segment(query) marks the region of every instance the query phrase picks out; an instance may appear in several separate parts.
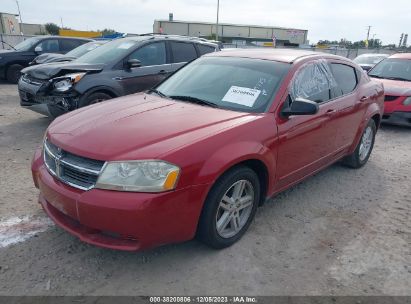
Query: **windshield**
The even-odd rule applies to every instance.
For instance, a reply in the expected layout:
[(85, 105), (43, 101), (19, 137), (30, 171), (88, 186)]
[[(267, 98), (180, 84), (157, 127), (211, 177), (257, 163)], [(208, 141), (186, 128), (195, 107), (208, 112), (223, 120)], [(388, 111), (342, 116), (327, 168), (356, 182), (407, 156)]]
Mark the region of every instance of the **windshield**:
[(290, 64), (257, 59), (226, 57), (202, 57), (181, 69), (156, 88), (159, 94), (163, 94), (168, 97), (189, 102), (193, 102), (210, 105), (226, 109), (247, 112), (265, 112), (269, 107), (284, 77), (290, 68)]
[(40, 39), (36, 37), (32, 37), (32, 38), (27, 39), (23, 41), (15, 46), (14, 47), (16, 50), (21, 51), (27, 51), (31, 49), (36, 43), (40, 41)]
[(388, 56), (360, 56), (356, 58), (353, 61), (358, 64), (365, 64), (374, 65), (378, 63), (382, 60)]
[(124, 39), (118, 39), (107, 43), (87, 53), (79, 58), (75, 60), (75, 62), (93, 64), (98, 64), (102, 63), (102, 64), (119, 60), (129, 52), (139, 41)]
[(408, 59), (390, 58), (382, 61), (378, 64), (369, 72), (369, 76), (379, 78), (398, 80), (411, 81), (411, 60)]
[(102, 45), (104, 43), (100, 42), (91, 42), (84, 44), (72, 50), (66, 54), (67, 56), (72, 57), (76, 57), (76, 58), (80, 57), (85, 54), (89, 52)]

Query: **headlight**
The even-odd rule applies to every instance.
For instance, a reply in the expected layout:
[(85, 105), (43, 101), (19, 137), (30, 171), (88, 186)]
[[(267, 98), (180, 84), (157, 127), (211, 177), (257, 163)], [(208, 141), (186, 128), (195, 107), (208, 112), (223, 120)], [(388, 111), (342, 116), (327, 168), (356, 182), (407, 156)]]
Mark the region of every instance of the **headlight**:
[(411, 104), (411, 97), (408, 97), (403, 101), (403, 105), (407, 105), (406, 106)]
[(79, 82), (86, 73), (74, 73), (72, 74), (68, 74), (61, 77), (56, 78), (54, 83), (54, 87), (56, 91), (61, 92), (65, 92), (69, 90), (75, 83)]
[(121, 191), (144, 192), (161, 192), (175, 189), (180, 173), (180, 168), (172, 164), (163, 161), (155, 160), (148, 161), (136, 161), (114, 162), (108, 162), (103, 169), (99, 176), (95, 188)]

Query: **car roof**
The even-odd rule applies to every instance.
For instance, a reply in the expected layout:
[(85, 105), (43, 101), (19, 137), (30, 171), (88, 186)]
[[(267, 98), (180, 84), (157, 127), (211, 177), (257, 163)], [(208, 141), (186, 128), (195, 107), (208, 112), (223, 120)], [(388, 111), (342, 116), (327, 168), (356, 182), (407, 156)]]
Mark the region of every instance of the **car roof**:
[(341, 60), (342, 59), (347, 60), (346, 58), (326, 53), (303, 50), (295, 49), (287, 49), (255, 48), (248, 49), (235, 49), (225, 50), (222, 52), (210, 53), (203, 56), (224, 57), (238, 57), (247, 58), (268, 60), (281, 62), (292, 63), (300, 59), (309, 57), (324, 58), (332, 58)]
[(411, 53), (398, 53), (393, 55), (392, 55), (388, 58), (392, 58), (407, 59), (411, 59)]

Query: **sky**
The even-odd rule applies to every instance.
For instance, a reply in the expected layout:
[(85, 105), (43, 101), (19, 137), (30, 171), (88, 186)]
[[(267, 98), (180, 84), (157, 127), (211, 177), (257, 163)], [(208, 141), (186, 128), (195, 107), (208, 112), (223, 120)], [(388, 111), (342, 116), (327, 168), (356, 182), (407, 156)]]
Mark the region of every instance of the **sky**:
[[(294, 0), (290, 1), (266, 0), (220, 0), (220, 23), (226, 23), (288, 27), (308, 30), (308, 38), (311, 44), (315, 43), (319, 40), (339, 40), (343, 38), (353, 41), (364, 40), (367, 34), (367, 28), (371, 24), (370, 38), (380, 39), (385, 44), (398, 44), (401, 33), (411, 33), (411, 0), (338, 0)], [(22, 17), (24, 23), (42, 23), (53, 22), (61, 26), (61, 18), (64, 26), (79, 30), (94, 30), (108, 28), (112, 28), (120, 32), (137, 33), (144, 33), (153, 32), (153, 19), (168, 19), (168, 14), (172, 11), (175, 20), (212, 22), (216, 22), (217, 0), (64, 0), (18, 0)], [(0, 0), (0, 12), (17, 13), (16, 0)], [(408, 41), (411, 45), (411, 36)]]

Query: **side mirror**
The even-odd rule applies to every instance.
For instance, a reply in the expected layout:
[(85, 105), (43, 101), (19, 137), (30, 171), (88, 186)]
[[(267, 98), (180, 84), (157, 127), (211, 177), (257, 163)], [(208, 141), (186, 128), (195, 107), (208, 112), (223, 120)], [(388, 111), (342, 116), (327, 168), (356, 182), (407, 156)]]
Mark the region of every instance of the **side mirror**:
[(140, 61), (137, 59), (129, 59), (126, 63), (126, 68), (130, 69), (133, 68), (137, 67), (141, 67), (142, 65), (141, 61)]
[(41, 46), (36, 46), (34, 50), (36, 53), (41, 53), (43, 50)]
[(283, 109), (281, 113), (283, 116), (288, 117), (294, 115), (312, 115), (316, 114), (319, 110), (319, 107), (317, 103), (307, 99), (301, 98), (296, 98), (291, 104), (291, 105)]

